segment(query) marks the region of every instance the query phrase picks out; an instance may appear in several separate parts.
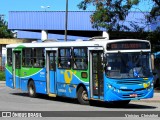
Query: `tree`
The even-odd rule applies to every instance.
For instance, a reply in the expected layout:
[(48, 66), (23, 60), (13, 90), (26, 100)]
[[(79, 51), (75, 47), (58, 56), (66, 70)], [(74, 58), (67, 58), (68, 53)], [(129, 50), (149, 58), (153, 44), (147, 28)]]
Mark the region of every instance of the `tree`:
[(157, 29), (151, 32), (148, 32), (148, 34), (146, 38), (146, 39), (150, 40), (150, 41), (152, 45), (152, 52), (160, 51), (160, 46), (159, 48), (160, 44), (160, 27), (157, 27)]
[(156, 24), (157, 29), (156, 27), (155, 30), (150, 32), (149, 33), (147, 37), (147, 39), (151, 41), (152, 47), (152, 51), (155, 52), (160, 51), (160, 46), (159, 48), (160, 44), (160, 26), (158, 25), (159, 21), (157, 18), (160, 18), (160, 0), (151, 0), (155, 3), (154, 4), (150, 12), (150, 14), (148, 18), (149, 18), (149, 21), (152, 25), (152, 23)]
[(7, 28), (8, 24), (7, 23), (2, 17), (0, 14), (0, 38), (13, 38), (13, 35), (12, 31)]
[(160, 15), (160, 0), (153, 0), (154, 4), (154, 6), (153, 6), (151, 11), (150, 14), (152, 18), (154, 18)]
[(139, 0), (84, 0), (77, 6), (81, 9), (86, 10), (88, 5), (92, 4), (92, 5), (96, 7), (96, 11), (90, 16), (91, 18), (92, 27), (97, 29), (104, 28), (108, 31), (129, 31), (129, 28), (121, 23), (121, 22), (125, 20), (126, 16), (127, 16), (129, 11), (134, 5), (139, 5), (137, 4), (141, 1)]
[(123, 21), (125, 21), (125, 19), (128, 14), (128, 13), (132, 8), (137, 7), (138, 10), (141, 11), (141, 8), (138, 8), (137, 5), (141, 2), (149, 2), (147, 3), (153, 5), (151, 9), (150, 13), (148, 17), (150, 22), (154, 19), (156, 20), (157, 16), (160, 16), (160, 0), (84, 0), (77, 6), (81, 9), (86, 10), (89, 5), (91, 5), (95, 6), (96, 10), (91, 16), (91, 21), (93, 29), (94, 28), (101, 29), (99, 28), (104, 28), (108, 31), (123, 31), (129, 30), (128, 26), (123, 25), (122, 22)]
[[(86, 10), (89, 5), (91, 5), (95, 6), (96, 9), (92, 15), (90, 16), (93, 29), (94, 28), (98, 28), (96, 29), (105, 28), (107, 32), (116, 31), (129, 31), (136, 32), (138, 37), (140, 37), (140, 39), (149, 39), (152, 45), (152, 50), (155, 51), (160, 50), (160, 49), (157, 49), (156, 45), (160, 44), (160, 26), (157, 25), (158, 28), (154, 31), (146, 31), (145, 28), (149, 26), (154, 22), (157, 21), (157, 18), (160, 18), (160, 0), (83, 0), (83, 1), (79, 3), (78, 7), (81, 9)], [(144, 23), (144, 26), (140, 26), (139, 24), (134, 21), (132, 21), (128, 24), (130, 24), (130, 27), (123, 24), (123, 23), (126, 19), (126, 17), (132, 8), (133, 11), (133, 9), (138, 10), (144, 14), (145, 17), (143, 18), (148, 18), (147, 20), (142, 23), (142, 20), (141, 23), (142, 24)], [(147, 13), (143, 13), (142, 11), (141, 8), (137, 8), (139, 7), (138, 5), (141, 1), (141, 3), (145, 2), (149, 5), (154, 5), (152, 6), (151, 7), (151, 11)], [(157, 24), (159, 22), (158, 20)], [(132, 37), (134, 36), (129, 36)]]

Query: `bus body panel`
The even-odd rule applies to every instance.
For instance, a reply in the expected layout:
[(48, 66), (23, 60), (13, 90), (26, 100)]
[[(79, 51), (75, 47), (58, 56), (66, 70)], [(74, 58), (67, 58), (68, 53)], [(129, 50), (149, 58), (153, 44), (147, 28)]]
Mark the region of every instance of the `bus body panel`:
[(36, 89), (37, 94), (38, 93), (47, 94), (46, 87), (46, 82), (44, 81), (34, 80), (35, 85)]
[[(141, 99), (152, 98), (153, 96), (154, 89), (151, 86), (153, 79), (153, 78), (144, 79), (140, 78), (136, 78), (136, 82), (135, 79), (118, 79), (120, 80), (116, 79), (111, 79), (107, 78), (105, 74), (104, 75), (105, 80), (104, 78), (105, 83), (107, 83), (104, 88), (104, 91), (106, 91), (104, 97), (105, 98), (104, 101), (111, 101), (128, 100), (137, 100)], [(119, 84), (122, 80), (123, 82), (120, 84)], [(133, 83), (134, 82), (136, 83)]]
[[(7, 66), (5, 70), (6, 82), (6, 86), (11, 87), (9, 88), (14, 88), (13, 78), (12, 69), (13, 68), (9, 67), (7, 69)], [(9, 71), (9, 69), (10, 69), (10, 70)]]
[(69, 97), (76, 98), (76, 92), (77, 86), (81, 83), (85, 85), (86, 86), (90, 85), (89, 84), (89, 78), (81, 78), (81, 73), (84, 71), (78, 70), (71, 70), (57, 69), (57, 94), (60, 96), (65, 96)]
[(56, 77), (55, 79), (56, 75), (55, 77), (55, 71), (49, 71), (49, 76), (50, 74), (49, 78), (50, 76), (50, 84), (49, 82), (50, 87), (50, 91), (51, 93), (55, 93), (55, 88), (56, 90), (55, 86), (56, 82), (55, 83)]
[(22, 91), (26, 91), (27, 93), (28, 89), (28, 79), (22, 78), (21, 81), (21, 87)]

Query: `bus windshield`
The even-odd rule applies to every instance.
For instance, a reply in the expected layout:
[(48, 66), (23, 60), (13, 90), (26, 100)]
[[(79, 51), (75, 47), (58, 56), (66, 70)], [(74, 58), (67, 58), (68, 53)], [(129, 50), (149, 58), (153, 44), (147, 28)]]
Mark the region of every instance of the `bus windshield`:
[(105, 69), (107, 77), (112, 78), (137, 78), (150, 77), (152, 75), (151, 72), (151, 66), (149, 60), (150, 62), (150, 53), (146, 52), (145, 53), (141, 52), (142, 53), (107, 53), (106, 56), (106, 65)]

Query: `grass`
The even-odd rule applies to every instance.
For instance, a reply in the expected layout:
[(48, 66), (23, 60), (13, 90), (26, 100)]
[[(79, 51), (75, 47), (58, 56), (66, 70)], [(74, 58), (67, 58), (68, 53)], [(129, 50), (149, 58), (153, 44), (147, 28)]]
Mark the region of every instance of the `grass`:
[(0, 81), (5, 81), (5, 71), (0, 71)]

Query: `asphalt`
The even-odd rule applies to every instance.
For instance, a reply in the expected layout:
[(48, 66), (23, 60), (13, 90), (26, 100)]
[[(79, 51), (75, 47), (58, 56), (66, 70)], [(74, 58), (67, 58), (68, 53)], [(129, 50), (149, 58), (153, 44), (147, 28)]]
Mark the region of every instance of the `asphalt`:
[[(154, 95), (153, 98), (145, 99), (141, 99), (140, 101), (153, 102), (160, 102), (160, 89), (155, 89)], [(0, 81), (0, 87), (4, 87), (5, 85), (5, 81)], [(138, 99), (138, 101), (139, 101), (139, 100)]]

